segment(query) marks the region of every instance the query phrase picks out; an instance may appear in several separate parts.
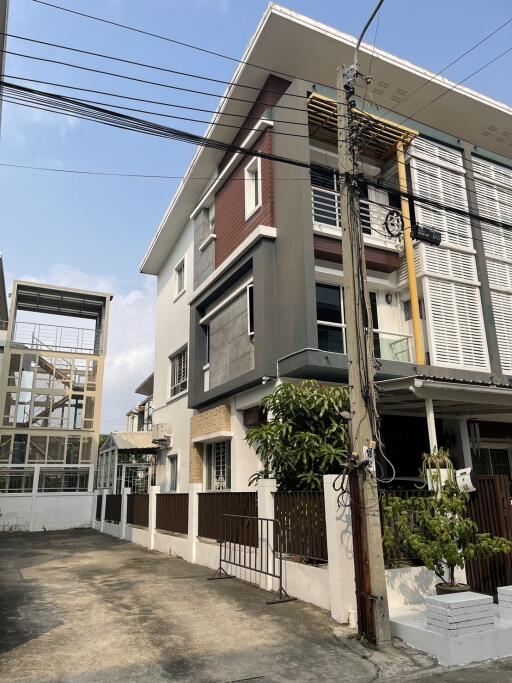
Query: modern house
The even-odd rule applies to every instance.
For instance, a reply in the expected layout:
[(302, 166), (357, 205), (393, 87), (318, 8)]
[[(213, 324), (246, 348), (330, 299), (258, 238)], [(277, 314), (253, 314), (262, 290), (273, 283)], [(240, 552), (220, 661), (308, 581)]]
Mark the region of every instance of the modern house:
[(152, 431), (153, 391), (153, 383), (154, 377), (153, 373), (139, 385), (135, 391), (136, 394), (144, 396), (144, 399), (126, 413), (126, 432)]
[[(0, 502), (2, 514), (8, 509), (11, 516), (24, 515), (16, 506), (25, 504), (14, 494), (65, 493), (90, 493), (92, 506), (93, 467), (97, 460), (103, 377), (111, 295), (32, 282), (15, 281), (10, 299), (10, 311), (6, 328), (0, 379), (0, 493), (7, 495)], [(63, 499), (51, 514), (67, 515)], [(30, 526), (34, 528), (32, 511)]]
[[(198, 148), (143, 260), (140, 271), (157, 277), (153, 428), (159, 427), (158, 482), (167, 491), (175, 467), (178, 492), (197, 482), (205, 489), (247, 490), (249, 477), (259, 466), (259, 459), (244, 439), (246, 428), (259, 422), (258, 402), (279, 383), (309, 378), (342, 384), (347, 383), (335, 92), (336, 66), (352, 62), (355, 38), (273, 4), (265, 11), (206, 134), (209, 139), (235, 145), (238, 149)], [(363, 227), (368, 283), (371, 293), (379, 401), (384, 445), (399, 474), (416, 475), (422, 452), (441, 444), (450, 448), (460, 466), (472, 465), (477, 472), (511, 474), (512, 436), (512, 184), (512, 109), (387, 53), (363, 44), (360, 53), (361, 72), (372, 75), (372, 85), (358, 88), (355, 95), (364, 177), (359, 213)], [(415, 239), (413, 267), (407, 269), (402, 236), (392, 223), (403, 210), (405, 201), (419, 233), (440, 234), (440, 245)], [(416, 282), (421, 318), (415, 344), (411, 283)], [(274, 160), (267, 155), (293, 160), (293, 164)]]

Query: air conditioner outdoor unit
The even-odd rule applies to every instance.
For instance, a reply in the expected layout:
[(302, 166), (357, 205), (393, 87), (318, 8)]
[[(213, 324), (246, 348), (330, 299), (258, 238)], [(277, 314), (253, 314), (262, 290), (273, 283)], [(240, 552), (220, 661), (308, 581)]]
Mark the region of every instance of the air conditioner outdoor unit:
[(162, 423), (153, 425), (152, 430), (152, 442), (161, 446), (171, 446), (171, 435), (166, 433), (166, 425)]

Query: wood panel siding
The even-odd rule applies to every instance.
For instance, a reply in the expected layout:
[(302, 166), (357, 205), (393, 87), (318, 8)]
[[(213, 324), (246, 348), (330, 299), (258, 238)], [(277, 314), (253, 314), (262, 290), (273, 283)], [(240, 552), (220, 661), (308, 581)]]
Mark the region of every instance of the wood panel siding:
[[(388, 273), (396, 271), (399, 267), (399, 257), (398, 253), (385, 250), (374, 247), (365, 246), (365, 257), (367, 269), (375, 271)], [(342, 245), (341, 240), (320, 235), (314, 235), (314, 246), (315, 258), (331, 262), (339, 263), (342, 259)]]
[[(251, 159), (245, 156), (236, 167), (216, 195), (215, 200), (215, 216), (216, 232), (215, 255), (215, 268), (219, 267), (228, 256), (243, 242), (258, 225), (274, 226), (273, 162), (266, 159), (261, 159), (261, 206), (246, 222), (245, 217), (245, 204), (244, 169)], [(268, 153), (272, 152), (272, 132), (268, 129), (260, 137), (251, 149)]]
[[(274, 106), (290, 86), (291, 82), (273, 75), (270, 75), (263, 86), (243, 123), (231, 142), (234, 145), (239, 146), (247, 136), (265, 110)], [(225, 167), (232, 155), (232, 152), (227, 152), (222, 159), (219, 165), (219, 173)]]

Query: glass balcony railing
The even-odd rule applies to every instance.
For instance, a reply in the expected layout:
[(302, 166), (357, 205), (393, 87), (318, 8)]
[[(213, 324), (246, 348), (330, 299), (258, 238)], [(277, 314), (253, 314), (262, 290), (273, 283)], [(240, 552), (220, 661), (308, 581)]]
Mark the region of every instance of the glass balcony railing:
[[(380, 360), (387, 360), (403, 362), (412, 362), (411, 335), (390, 332), (379, 329), (374, 329), (373, 333), (374, 337), (374, 347), (375, 357)], [(318, 330), (319, 348), (325, 351), (339, 353), (346, 353), (346, 324), (339, 324), (318, 322)]]

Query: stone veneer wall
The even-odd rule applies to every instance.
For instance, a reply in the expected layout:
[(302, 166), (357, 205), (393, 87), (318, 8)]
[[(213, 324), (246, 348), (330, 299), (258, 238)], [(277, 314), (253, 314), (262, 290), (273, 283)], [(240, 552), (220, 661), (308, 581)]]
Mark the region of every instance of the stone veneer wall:
[[(191, 440), (198, 437), (218, 432), (231, 430), (231, 411), (229, 405), (220, 405), (205, 411), (191, 417), (190, 432), (190, 436)], [(191, 442), (190, 447), (189, 472), (189, 483), (203, 483), (203, 473), (202, 444)]]

